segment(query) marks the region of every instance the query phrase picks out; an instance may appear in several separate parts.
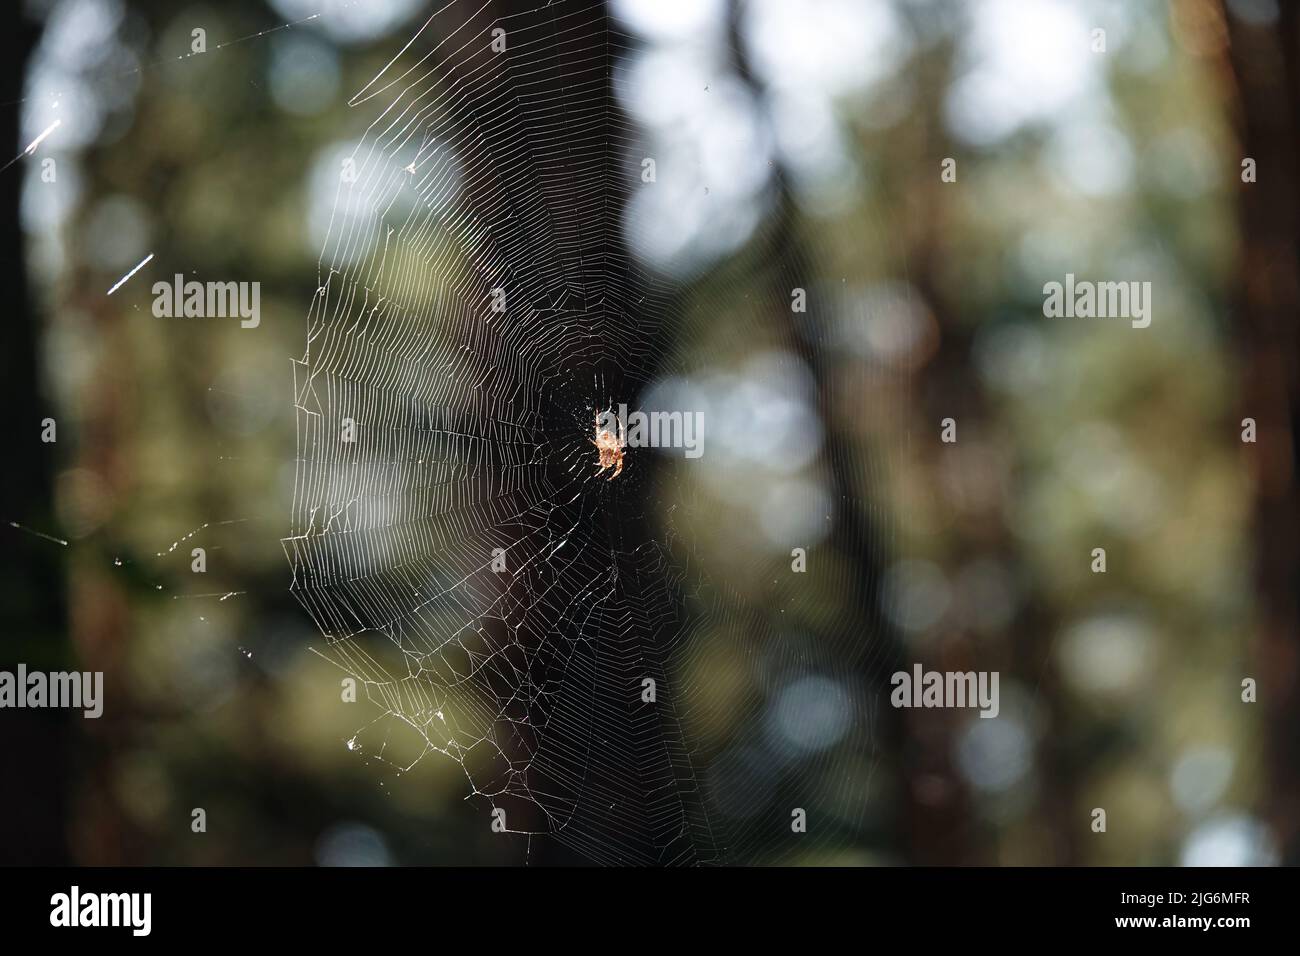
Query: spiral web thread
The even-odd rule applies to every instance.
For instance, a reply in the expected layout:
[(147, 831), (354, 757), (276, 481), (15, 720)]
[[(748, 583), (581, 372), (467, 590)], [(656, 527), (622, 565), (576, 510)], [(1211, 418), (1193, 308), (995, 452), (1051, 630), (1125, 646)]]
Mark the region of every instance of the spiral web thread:
[[(484, 9), (452, 3), (437, 11), (350, 105), (378, 113), (341, 173), (303, 360), (294, 364), (299, 449), (291, 533), (283, 541), (294, 572), (293, 590), (327, 637), (327, 656), (360, 683), (382, 717), (350, 743), (406, 767), (434, 750), (462, 764), (473, 792), (503, 810), (509, 831), (554, 834), (586, 857), (603, 862), (698, 862), (713, 857), (713, 840), (671, 702), (646, 708), (638, 696), (644, 677), (664, 679), (664, 662), (680, 636), (679, 571), (653, 542), (628, 543), (605, 513), (620, 490), (595, 475), (591, 414), (624, 370), (647, 366), (665, 299), (624, 255), (618, 236), (622, 181), (639, 173), (627, 150), (635, 134), (614, 108), (609, 85), (618, 68), (622, 40), (597, 4), (557, 4), (489, 19)], [(505, 52), (493, 49), (494, 28), (504, 30)], [(401, 749), (393, 741), (414, 733), (417, 746)]]
[[(790, 246), (772, 246), (759, 285), (723, 280), (695, 286), (689, 316), (678, 284), (643, 269), (627, 252), (646, 224), (624, 213), (648, 149), (619, 107), (633, 46), (597, 2), (513, 7), (451, 3), (436, 11), (351, 103), (375, 116), (340, 177), (303, 359), (295, 365), (298, 453), (292, 528), (283, 542), (293, 570), (293, 591), (325, 635), (324, 655), (363, 686), (379, 715), (350, 745), (401, 770), (436, 752), (460, 764), (472, 795), (516, 833), (549, 835), (582, 858), (601, 863), (677, 864), (797, 860), (821, 850), (834, 853), (868, 825), (866, 781), (875, 773), (877, 730), (863, 680), (881, 656), (873, 605), (876, 547), (868, 502), (834, 498), (817, 575), (789, 575), (789, 549), (736, 555), (730, 584), (704, 571), (700, 529), (715, 527), (716, 499), (645, 449), (633, 449), (617, 481), (598, 473), (592, 419), (610, 403), (634, 402), (665, 376), (702, 381), (754, 349), (750, 319), (790, 316), (789, 290), (806, 284), (817, 268)], [(832, 367), (838, 332), (818, 303), (842, 300), (837, 281), (775, 347), (811, 367), (823, 416), (840, 400), (830, 387), (865, 394), (864, 365)], [(801, 733), (822, 702), (785, 696), (790, 687), (834, 687), (846, 729), (835, 746), (803, 747)], [(764, 426), (753, 420), (709, 440), (732, 447), (711, 473), (725, 484), (757, 465), (737, 451)], [(852, 445), (831, 445), (820, 469), (837, 488), (877, 473)], [(792, 806), (820, 824), (792, 836)], [(859, 303), (839, 306), (844, 322), (865, 323)], [(694, 193), (705, 220), (713, 208), (703, 181)], [(679, 166), (669, 171), (679, 187), (700, 172)], [(647, 679), (658, 687), (654, 703), (642, 699)], [(355, 423), (355, 441), (341, 440), (347, 419)], [(759, 581), (767, 614), (751, 600)]]

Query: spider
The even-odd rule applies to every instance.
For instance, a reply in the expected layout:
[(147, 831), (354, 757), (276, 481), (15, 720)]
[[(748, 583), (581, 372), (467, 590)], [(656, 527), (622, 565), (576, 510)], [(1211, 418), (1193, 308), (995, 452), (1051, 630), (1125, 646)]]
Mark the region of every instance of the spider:
[(595, 420), (595, 439), (591, 442), (598, 448), (599, 460), (598, 475), (611, 467), (614, 469), (608, 480), (618, 477), (624, 466), (624, 449), (626, 445), (625, 427), (622, 421), (618, 421), (618, 434), (600, 426), (601, 414), (597, 412)]

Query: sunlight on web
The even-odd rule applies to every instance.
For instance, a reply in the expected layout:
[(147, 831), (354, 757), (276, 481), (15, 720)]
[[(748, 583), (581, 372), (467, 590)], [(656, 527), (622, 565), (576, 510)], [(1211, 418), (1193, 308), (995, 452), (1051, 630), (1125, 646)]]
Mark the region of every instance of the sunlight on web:
[[(341, 159), (304, 356), (294, 367), (299, 446), (291, 533), (283, 542), (293, 568), (293, 590), (327, 637), (323, 654), (360, 684), (380, 713), (345, 744), (404, 770), (435, 751), (461, 764), (472, 792), (503, 811), (507, 831), (560, 833), (597, 860), (669, 859), (700, 842), (657, 830), (683, 830), (673, 777), (690, 776), (681, 741), (658, 742), (659, 755), (624, 752), (661, 736), (661, 716), (627, 714), (627, 697), (642, 674), (656, 672), (646, 646), (671, 647), (674, 578), (652, 544), (622, 542), (605, 514), (616, 491), (597, 474), (592, 415), (635, 384), (623, 381), (622, 369), (647, 364), (659, 308), (655, 290), (616, 249), (618, 194), (624, 142), (633, 132), (611, 113), (608, 74), (616, 43), (598, 6), (553, 6), (496, 21), (444, 7), (351, 102), (375, 116), (358, 146)], [(575, 822), (588, 798), (599, 799), (602, 824), (624, 836), (613, 846), (591, 821)], [(632, 615), (629, 589), (658, 607)], [(651, 571), (631, 589), (619, 583), (621, 572)]]

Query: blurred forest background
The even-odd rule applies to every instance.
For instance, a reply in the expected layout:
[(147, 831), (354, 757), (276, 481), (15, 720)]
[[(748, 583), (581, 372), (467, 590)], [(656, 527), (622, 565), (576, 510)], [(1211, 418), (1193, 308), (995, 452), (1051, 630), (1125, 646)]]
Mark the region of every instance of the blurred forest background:
[[(1271, 0), (1110, 2), (1083, 0), (831, 0), (679, 3), (615, 0), (609, 16), (637, 47), (623, 110), (669, 148), (708, 158), (760, 142), (767, 172), (718, 191), (747, 217), (679, 224), (670, 243), (631, 251), (682, 282), (686, 312), (771, 281), (766, 254), (802, 254), (845, 305), (827, 316), (835, 348), (817, 372), (822, 442), (875, 464), (835, 479), (882, 527), (879, 604), (893, 661), (1002, 672), (1000, 719), (953, 711), (890, 712), (875, 755), (843, 789), (868, 805), (803, 854), (744, 852), (735, 862), (1029, 864), (1276, 864), (1300, 859), (1300, 699), (1297, 695), (1295, 448), (1300, 22), (1292, 5)], [(374, 864), (522, 862), (521, 844), (494, 839), (454, 763), (431, 756), (400, 780), (344, 745), (360, 722), (338, 699), (336, 672), (310, 650), (316, 631), (290, 596), (280, 548), (292, 493), (292, 357), (300, 356), (340, 151), (370, 120), (347, 106), (429, 13), (419, 0), (250, 0), (205, 4), (142, 0), (26, 0), (10, 14), (5, 99), (10, 157), (61, 118), (46, 142), (0, 175), (9, 243), (4, 368), (13, 428), (1, 518), (69, 540), (67, 547), (6, 527), (2, 662), (104, 670), (112, 707), (99, 722), (53, 712), (0, 713), (0, 751), (10, 785), (0, 793), (0, 862)], [(176, 273), (262, 282), (262, 327), (154, 321), (147, 285)], [(1041, 284), (1067, 274), (1153, 282), (1153, 325), (1044, 319)], [(721, 117), (686, 116), (665, 105), (665, 76), (745, 89)], [(751, 677), (723, 645), (707, 660), (735, 683)], [(152, 250), (151, 270), (111, 298), (103, 293)], [(189, 570), (191, 541), (207, 547), (209, 568), (201, 590)], [(190, 832), (191, 807), (222, 823), (202, 839)], [(188, 57), (194, 27), (204, 27), (210, 53)], [(40, 443), (40, 419), (58, 420), (58, 444)], [(938, 441), (944, 417), (958, 420), (957, 444)], [(1107, 808), (1108, 833), (1090, 831), (1094, 807)], [(1242, 418), (1257, 419), (1258, 442), (1242, 443)], [(1258, 703), (1241, 702), (1246, 677), (1258, 681)], [(1107, 549), (1107, 573), (1091, 572), (1095, 547)], [(1257, 161), (1257, 182), (1242, 183), (1243, 158)], [(943, 159), (956, 159), (956, 183), (940, 178)], [(57, 181), (41, 181), (45, 157), (56, 159)]]

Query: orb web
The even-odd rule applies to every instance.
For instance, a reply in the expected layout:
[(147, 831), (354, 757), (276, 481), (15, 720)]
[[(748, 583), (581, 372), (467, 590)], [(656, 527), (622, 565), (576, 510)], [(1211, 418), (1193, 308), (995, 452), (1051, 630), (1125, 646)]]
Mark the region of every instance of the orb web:
[[(627, 195), (642, 180), (637, 132), (614, 97), (630, 43), (597, 3), (559, 2), (512, 12), (452, 2), (435, 12), (349, 104), (374, 117), (341, 166), (302, 358), (294, 364), (298, 446), (291, 527), (283, 543), (293, 571), (292, 591), (324, 634), (323, 654), (359, 683), (377, 715), (348, 744), (403, 769), (422, 759), (452, 759), (463, 769), (469, 794), (501, 812), (507, 832), (550, 835), (592, 862), (662, 864), (719, 862), (789, 824), (726, 824), (710, 796), (709, 771), (690, 739), (677, 665), (701, 627), (732, 634), (767, 655), (781, 639), (766, 626), (727, 617), (725, 594), (699, 600), (707, 590), (681, 510), (663, 507), (662, 483), (674, 480), (637, 454), (615, 482), (597, 473), (592, 415), (612, 403), (631, 402), (662, 373), (669, 335), (682, 335), (679, 289), (629, 256), (623, 236)], [(841, 648), (776, 650), (841, 666)], [(641, 698), (647, 678), (661, 689), (652, 707)], [(733, 759), (720, 765), (719, 780), (735, 772)]]

